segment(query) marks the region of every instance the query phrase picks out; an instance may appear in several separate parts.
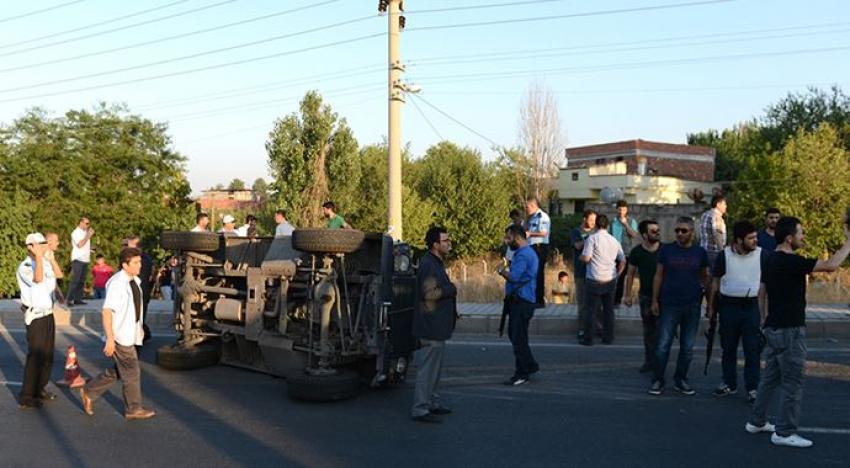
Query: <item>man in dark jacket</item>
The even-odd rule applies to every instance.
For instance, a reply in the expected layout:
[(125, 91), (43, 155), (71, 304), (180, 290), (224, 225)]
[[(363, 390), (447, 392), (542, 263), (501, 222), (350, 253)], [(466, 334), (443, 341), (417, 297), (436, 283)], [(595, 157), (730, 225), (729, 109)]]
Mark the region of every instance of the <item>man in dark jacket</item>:
[(441, 227), (432, 227), (426, 234), (425, 240), (429, 250), (420, 260), (417, 275), (418, 289), (414, 312), (413, 335), (421, 341), (421, 347), (418, 352), (420, 362), (417, 375), (412, 412), (412, 419), (419, 422), (438, 423), (442, 420), (437, 416), (451, 413), (450, 409), (440, 405), (437, 388), (441, 371), (446, 340), (450, 339), (455, 327), (457, 289), (447, 276), (444, 260), (451, 249), (451, 241), (445, 229)]

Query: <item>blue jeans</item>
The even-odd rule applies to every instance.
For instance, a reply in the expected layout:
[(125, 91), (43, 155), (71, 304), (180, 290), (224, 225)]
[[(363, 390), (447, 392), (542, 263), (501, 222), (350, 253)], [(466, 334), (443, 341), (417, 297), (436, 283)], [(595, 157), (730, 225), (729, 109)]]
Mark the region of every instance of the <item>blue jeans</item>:
[(656, 373), (655, 378), (663, 383), (671, 347), (677, 327), (679, 331), (679, 352), (673, 381), (678, 382), (687, 380), (688, 370), (693, 357), (693, 347), (700, 320), (701, 299), (690, 304), (682, 305), (662, 305), (658, 326), (658, 341), (656, 351)]
[(96, 287), (92, 289), (94, 289), (94, 293), (95, 299), (105, 299), (105, 293), (106, 289), (104, 288), (100, 288)]
[(737, 388), (737, 358), (738, 342), (742, 341), (745, 362), (744, 375), (746, 391), (757, 390), (760, 375), (759, 340), (760, 317), (757, 300), (746, 302), (738, 301), (721, 297), (719, 317), (719, 324), (720, 340), (723, 351), (722, 360), (723, 382), (731, 388)]

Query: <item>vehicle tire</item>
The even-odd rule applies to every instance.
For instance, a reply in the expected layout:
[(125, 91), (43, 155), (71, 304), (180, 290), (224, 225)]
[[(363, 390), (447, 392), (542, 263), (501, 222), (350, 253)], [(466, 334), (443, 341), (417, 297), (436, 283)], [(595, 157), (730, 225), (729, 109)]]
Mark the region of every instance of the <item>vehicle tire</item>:
[(350, 253), (356, 251), (362, 244), (365, 238), (365, 233), (359, 230), (345, 229), (295, 229), (292, 235), (292, 244), (294, 249), (304, 252), (313, 253)]
[(219, 362), (221, 355), (221, 348), (218, 343), (210, 342), (206, 342), (195, 346), (186, 347), (181, 345), (166, 345), (159, 348), (156, 353), (156, 362), (160, 367), (171, 370), (188, 370), (215, 365)]
[(214, 252), (219, 249), (220, 235), (209, 232), (166, 231), (161, 233), (161, 244), (164, 249), (171, 250), (202, 252)]
[(313, 376), (302, 371), (287, 377), (287, 393), (290, 398), (312, 402), (323, 402), (338, 401), (352, 398), (358, 395), (363, 387), (363, 382), (356, 372), (341, 368), (338, 373), (334, 375)]

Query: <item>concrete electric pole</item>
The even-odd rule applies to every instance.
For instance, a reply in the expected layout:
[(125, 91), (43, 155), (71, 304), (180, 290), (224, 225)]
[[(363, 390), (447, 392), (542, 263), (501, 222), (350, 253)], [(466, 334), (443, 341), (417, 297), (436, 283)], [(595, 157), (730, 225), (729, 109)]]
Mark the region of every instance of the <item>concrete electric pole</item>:
[(403, 0), (379, 0), (379, 13), (387, 13), (389, 26), (388, 33), (388, 181), (388, 216), (387, 233), (396, 241), (402, 240), (403, 236), (402, 211), (402, 168), (401, 145), (401, 107), (404, 102), (404, 93), (406, 89), (401, 80), (404, 69), (400, 59), (400, 32), (404, 25), (405, 19), (401, 14), (403, 10)]

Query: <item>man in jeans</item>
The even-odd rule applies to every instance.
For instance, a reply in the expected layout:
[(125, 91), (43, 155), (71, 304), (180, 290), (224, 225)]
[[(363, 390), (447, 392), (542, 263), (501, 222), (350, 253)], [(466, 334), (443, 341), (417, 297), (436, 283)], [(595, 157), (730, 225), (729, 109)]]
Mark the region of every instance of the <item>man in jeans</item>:
[(446, 340), (450, 339), (454, 329), (457, 315), (456, 310), (457, 289), (447, 275), (444, 260), (451, 250), (451, 241), (445, 229), (441, 227), (432, 227), (426, 232), (425, 242), (429, 249), (421, 259), (417, 272), (418, 296), (415, 304), (413, 328), (413, 335), (420, 340), (421, 347), (418, 351), (420, 362), (415, 385), (412, 419), (418, 422), (435, 423), (442, 422), (438, 416), (451, 413), (451, 409), (441, 405), (437, 391), (441, 371)]
[(700, 320), (700, 312), (703, 295), (709, 279), (708, 257), (705, 249), (693, 243), (694, 223), (690, 217), (681, 217), (677, 219), (675, 230), (675, 242), (663, 245), (659, 250), (655, 277), (653, 283), (653, 295), (651, 309), (653, 315), (659, 316), (659, 334), (655, 356), (656, 362), (655, 378), (649, 390), (650, 395), (660, 395), (664, 390), (666, 368), (674, 336), (678, 328), (680, 346), (674, 378), (674, 389), (683, 395), (694, 395), (696, 391), (687, 383), (687, 375), (693, 356), (693, 347)]
[[(806, 289), (806, 276), (813, 272), (829, 272), (837, 270), (850, 253), (850, 228), (844, 227), (845, 241), (842, 247), (827, 260), (801, 257), (794, 252), (804, 246), (804, 233), (799, 219), (792, 217), (782, 217), (777, 224), (776, 231), (777, 249), (768, 258), (762, 273), (760, 294), (765, 297), (767, 307), (764, 332), (766, 338), (765, 365), (751, 417), (745, 428), (748, 433), (773, 432), (771, 442), (776, 445), (805, 448), (812, 446), (813, 442), (798, 435), (797, 431), (801, 407), (802, 392), (807, 349), (805, 327)], [(779, 391), (776, 427), (767, 421), (767, 407), (773, 400), (778, 387)]]
[[(617, 279), (625, 267), (625, 257), (620, 244), (607, 230), (608, 226), (608, 218), (604, 215), (598, 215), (596, 222), (597, 232), (587, 238), (580, 260), (587, 265), (586, 280), (585, 287), (589, 310), (595, 310), (601, 305), (603, 311), (602, 318), (603, 326), (602, 343), (607, 344), (612, 344), (614, 336), (614, 297), (617, 285)], [(584, 339), (579, 343), (591, 347), (593, 340), (593, 314), (586, 314), (584, 324)]]
[(648, 219), (640, 222), (638, 229), (643, 239), (642, 243), (633, 248), (627, 258), (628, 265), (624, 303), (631, 308), (634, 277), (637, 271), (640, 282), (639, 299), (640, 311), (643, 328), (644, 352), (644, 363), (639, 369), (641, 373), (646, 373), (654, 370), (654, 355), (656, 346), (658, 317), (652, 314), (651, 309), (653, 281), (657, 264), (657, 254), (660, 244), (660, 228), (656, 220)]
[(713, 269), (715, 260), (726, 244), (726, 225), (723, 217), (727, 210), (727, 201), (723, 195), (717, 194), (712, 197), (711, 202), (711, 208), (702, 214), (700, 220), (699, 231), (700, 246), (707, 251), (709, 262), (709, 267)]
[[(756, 226), (748, 221), (739, 221), (733, 227), (733, 243), (718, 256), (712, 273), (713, 278), (707, 300), (707, 316), (711, 321), (719, 310), (720, 339), (723, 351), (722, 359), (723, 383), (712, 392), (717, 398), (737, 393), (737, 353), (739, 340), (743, 345), (745, 362), (744, 377), (748, 400), (751, 404), (755, 401), (760, 371), (759, 346), (761, 320), (759, 315), (758, 298), (762, 268), (767, 253), (757, 245), (758, 235)], [(719, 291), (719, 305), (716, 299)]]
[(528, 338), (528, 328), (530, 320), (533, 316), (537, 298), (536, 294), (538, 265), (538, 256), (528, 243), (525, 230), (520, 226), (513, 225), (506, 228), (504, 241), (514, 250), (514, 254), (510, 269), (500, 269), (498, 273), (507, 280), (505, 288), (505, 296), (508, 304), (509, 334), (515, 357), (515, 371), (513, 376), (503, 383), (507, 385), (517, 386), (526, 383), (531, 375), (539, 371), (539, 366), (535, 360), (530, 349)]
[[(610, 233), (620, 244), (627, 257), (627, 262), (629, 253), (636, 242), (640, 240), (638, 222), (632, 217), (628, 216), (628, 201), (620, 199), (616, 204), (617, 215), (614, 220), (610, 223)], [(623, 300), (625, 281), (626, 274), (621, 274), (618, 278), (614, 301), (615, 306), (619, 306)]]
[[(574, 282), (575, 298), (578, 311), (578, 322), (577, 326), (578, 332), (578, 340), (583, 342), (584, 336), (584, 318), (587, 313), (587, 302), (585, 292), (586, 268), (586, 264), (579, 259), (583, 250), (586, 238), (593, 233), (595, 229), (597, 213), (591, 209), (586, 209), (583, 213), (583, 223), (578, 227), (573, 229), (570, 234), (570, 240), (574, 248), (573, 256), (574, 270), (573, 278)], [(594, 317), (594, 323), (596, 320), (595, 315), (595, 311), (591, 312)]]

